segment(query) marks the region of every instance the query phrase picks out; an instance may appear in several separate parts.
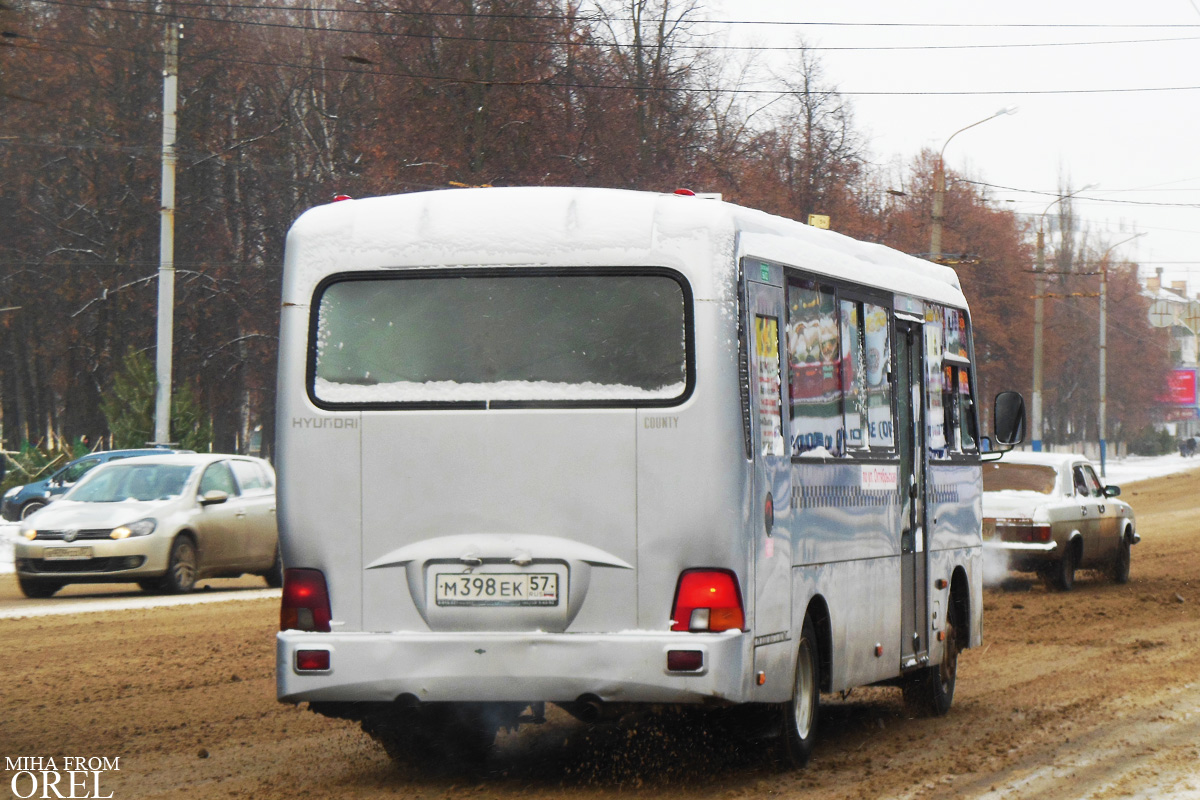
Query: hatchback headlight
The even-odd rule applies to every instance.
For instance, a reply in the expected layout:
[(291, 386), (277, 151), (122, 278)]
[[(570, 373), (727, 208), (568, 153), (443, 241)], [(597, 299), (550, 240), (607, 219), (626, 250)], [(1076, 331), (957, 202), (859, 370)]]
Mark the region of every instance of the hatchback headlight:
[(156, 529), (156, 520), (152, 518), (146, 518), (113, 529), (110, 534), (111, 539), (122, 539), (131, 537), (148, 535)]
[(23, 486), (19, 485), (11, 488), (4, 493), (3, 498), (7, 499), (12, 497), (19, 493)]

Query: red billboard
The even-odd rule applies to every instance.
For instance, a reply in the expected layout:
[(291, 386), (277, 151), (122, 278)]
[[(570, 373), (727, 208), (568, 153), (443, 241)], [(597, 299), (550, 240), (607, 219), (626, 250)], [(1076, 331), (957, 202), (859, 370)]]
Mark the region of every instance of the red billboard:
[(1173, 369), (1168, 376), (1166, 392), (1161, 401), (1169, 404), (1185, 406), (1195, 406), (1197, 394), (1197, 377), (1195, 369)]

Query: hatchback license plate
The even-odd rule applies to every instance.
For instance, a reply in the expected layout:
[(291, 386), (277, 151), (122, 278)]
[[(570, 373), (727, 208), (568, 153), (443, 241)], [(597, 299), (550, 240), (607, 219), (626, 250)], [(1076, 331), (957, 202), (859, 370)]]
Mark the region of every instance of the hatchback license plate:
[(558, 575), (554, 573), (438, 573), (435, 577), (435, 600), (438, 606), (470, 605), (554, 606), (558, 604)]
[(92, 547), (76, 547), (44, 548), (42, 554), (43, 559), (48, 561), (53, 560), (86, 560), (92, 558)]

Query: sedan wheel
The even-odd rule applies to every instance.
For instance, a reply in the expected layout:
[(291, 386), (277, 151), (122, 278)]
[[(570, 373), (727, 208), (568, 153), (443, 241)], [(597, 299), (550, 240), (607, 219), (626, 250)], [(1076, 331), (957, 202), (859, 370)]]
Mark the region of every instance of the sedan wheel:
[(163, 591), (174, 594), (186, 593), (191, 591), (195, 583), (197, 571), (197, 556), (195, 547), (190, 540), (184, 537), (179, 537), (173, 544), (167, 570), (159, 585)]
[(1072, 591), (1075, 572), (1077, 567), (1076, 556), (1076, 549), (1073, 543), (1069, 543), (1059, 561), (1049, 566), (1042, 576), (1048, 587), (1064, 591)]
[(1123, 534), (1117, 548), (1117, 552), (1111, 567), (1111, 577), (1115, 583), (1122, 584), (1129, 582), (1131, 560), (1131, 545), (1129, 537), (1133, 534)]

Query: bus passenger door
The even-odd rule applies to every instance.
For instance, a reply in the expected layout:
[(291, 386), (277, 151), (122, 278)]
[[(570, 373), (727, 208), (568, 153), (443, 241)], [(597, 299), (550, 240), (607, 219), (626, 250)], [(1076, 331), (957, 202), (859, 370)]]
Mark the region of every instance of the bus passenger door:
[(927, 552), (925, 513), (925, 434), (922, 391), (924, 386), (922, 323), (897, 319), (896, 347), (897, 369), (896, 399), (897, 405), (897, 431), (900, 460), (901, 514), (901, 667), (906, 668), (917, 666), (927, 660), (928, 642), (926, 558)]
[[(790, 692), (791, 682), (781, 665), (787, 664), (795, 642), (790, 640), (792, 547), (789, 533), (790, 475), (791, 466), (785, 410), (788, 395), (785, 390), (786, 376), (785, 304), (781, 268), (771, 267), (771, 277), (778, 276), (779, 285), (768, 285), (747, 280), (748, 317), (746, 323), (752, 438), (753, 477), (750, 528), (754, 536), (753, 621), (747, 620), (755, 638), (755, 670), (767, 673), (767, 692)], [(768, 279), (767, 265), (763, 265), (763, 279)]]

